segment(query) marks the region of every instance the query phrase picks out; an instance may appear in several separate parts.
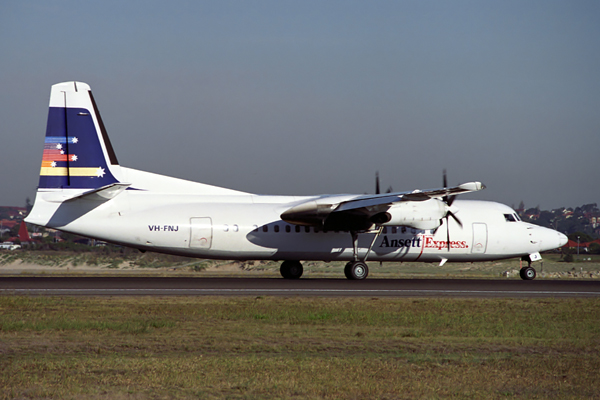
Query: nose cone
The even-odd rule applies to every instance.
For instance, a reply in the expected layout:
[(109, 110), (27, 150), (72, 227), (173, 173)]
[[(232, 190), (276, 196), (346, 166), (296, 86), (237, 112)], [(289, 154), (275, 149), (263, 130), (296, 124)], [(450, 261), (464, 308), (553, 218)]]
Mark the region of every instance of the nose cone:
[(556, 233), (558, 233), (559, 241), (559, 246), (557, 247), (561, 247), (567, 244), (568, 240), (568, 237), (565, 235), (559, 232)]
[(542, 228), (539, 238), (541, 239), (541, 247), (545, 250), (550, 250), (558, 248), (564, 246), (568, 242), (568, 238), (563, 234), (557, 231), (550, 229), (546, 228)]

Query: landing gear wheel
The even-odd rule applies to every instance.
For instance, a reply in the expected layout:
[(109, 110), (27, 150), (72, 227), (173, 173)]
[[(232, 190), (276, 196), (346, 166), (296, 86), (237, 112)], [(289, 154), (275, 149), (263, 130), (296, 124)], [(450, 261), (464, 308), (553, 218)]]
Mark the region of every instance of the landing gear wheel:
[(302, 276), (303, 272), (303, 268), (302, 264), (298, 261), (294, 261), (286, 260), (281, 264), (280, 271), (281, 275), (286, 279), (298, 279)]
[(361, 280), (365, 279), (368, 275), (368, 267), (366, 263), (360, 261), (348, 262), (345, 267), (344, 272), (347, 278), (351, 280)]
[(348, 262), (345, 266), (344, 271), (344, 275), (345, 273), (346, 278), (350, 280), (353, 279), (351, 274), (350, 272), (350, 268), (351, 268), (353, 263), (352, 262)]
[(536, 275), (536, 272), (534, 268), (530, 266), (526, 267), (521, 268), (520, 273), (520, 277), (524, 280), (531, 280), (535, 279)]

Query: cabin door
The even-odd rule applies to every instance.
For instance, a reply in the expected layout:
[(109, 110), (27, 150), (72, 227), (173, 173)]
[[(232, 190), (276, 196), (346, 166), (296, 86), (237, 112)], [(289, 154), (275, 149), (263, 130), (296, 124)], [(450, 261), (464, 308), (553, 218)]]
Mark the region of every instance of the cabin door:
[(189, 247), (191, 248), (210, 249), (212, 244), (212, 223), (211, 218), (207, 217), (201, 218), (190, 218), (190, 236)]
[(484, 223), (472, 223), (473, 234), (472, 253), (479, 254), (483, 254), (486, 252), (488, 236), (487, 231), (487, 225)]

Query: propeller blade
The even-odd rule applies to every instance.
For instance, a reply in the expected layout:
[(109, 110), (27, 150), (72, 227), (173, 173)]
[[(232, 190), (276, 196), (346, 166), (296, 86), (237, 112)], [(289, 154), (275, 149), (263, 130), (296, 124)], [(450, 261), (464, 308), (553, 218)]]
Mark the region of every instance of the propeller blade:
[[(445, 194), (442, 198), (447, 207), (446, 215), (444, 217), (446, 221), (447, 235), (447, 248), (450, 252), (450, 247), (449, 218), (452, 217), (462, 229), (463, 225), (461, 221), (450, 209), (452, 205), (456, 198), (456, 195), (449, 196)], [(446, 188), (448, 187), (447, 182), (447, 172), (445, 168), (443, 171), (443, 187)]]
[[(447, 188), (447, 173), (445, 168), (443, 171), (443, 188)], [(448, 203), (448, 196), (446, 195), (447, 196), (443, 196), (443, 201), (446, 203)]]
[(450, 250), (450, 244), (449, 223), (448, 216), (446, 216), (447, 235), (447, 245), (448, 253)]
[(443, 171), (443, 187), (446, 188), (447, 186), (447, 172), (445, 168)]
[(447, 197), (446, 195), (446, 200), (447, 200), (446, 202), (448, 206), (449, 207), (450, 207), (456, 198), (458, 196), (454, 195), (452, 196)]
[(458, 224), (462, 229), (463, 225), (461, 221), (455, 214), (450, 211), (448, 211), (446, 218), (449, 216), (451, 216)]
[(380, 172), (376, 171), (376, 187), (375, 194), (380, 194), (380, 188), (379, 173)]

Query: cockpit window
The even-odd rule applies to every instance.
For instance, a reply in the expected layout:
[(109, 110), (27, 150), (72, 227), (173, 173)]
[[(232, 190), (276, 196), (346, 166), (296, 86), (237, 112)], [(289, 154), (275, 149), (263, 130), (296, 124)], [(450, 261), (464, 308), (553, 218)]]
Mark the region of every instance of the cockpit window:
[(516, 222), (517, 220), (515, 218), (514, 214), (504, 214), (505, 220), (508, 222)]
[(521, 221), (520, 216), (519, 218), (518, 214), (514, 213), (516, 214), (513, 214), (517, 221)]

